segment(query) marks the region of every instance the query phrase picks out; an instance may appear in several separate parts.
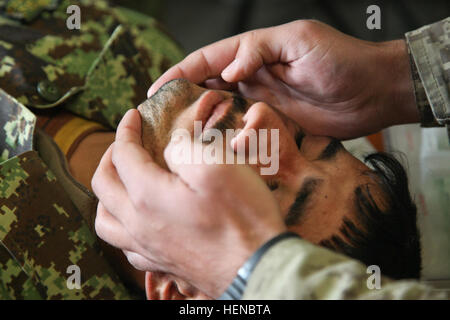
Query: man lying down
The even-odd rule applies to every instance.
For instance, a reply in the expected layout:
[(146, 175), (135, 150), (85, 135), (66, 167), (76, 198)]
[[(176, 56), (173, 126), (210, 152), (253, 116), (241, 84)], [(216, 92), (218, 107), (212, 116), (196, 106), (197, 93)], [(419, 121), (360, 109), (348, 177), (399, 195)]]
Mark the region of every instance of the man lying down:
[[(166, 168), (163, 155), (164, 150), (175, 130), (184, 129), (194, 135), (194, 121), (202, 121), (202, 131), (217, 129), (224, 133), (226, 129), (243, 129), (231, 145), (235, 151), (249, 140), (246, 131), (279, 129), (279, 158), (278, 169), (275, 174), (261, 175), (278, 201), (284, 220), (290, 231), (296, 232), (304, 239), (359, 260), (365, 264), (379, 266), (383, 274), (394, 279), (420, 278), (420, 243), (416, 223), (416, 208), (409, 193), (406, 173), (398, 161), (388, 154), (376, 153), (366, 157), (365, 164), (351, 155), (338, 140), (327, 137), (304, 134), (297, 124), (263, 102), (251, 101), (231, 92), (205, 89), (182, 79), (178, 79), (167, 83), (160, 90), (138, 107), (142, 117), (143, 127), (143, 144), (158, 164)], [(208, 299), (206, 295), (182, 280), (169, 274), (133, 271), (131, 267), (125, 267), (139, 287), (145, 286), (148, 299)], [(94, 148), (104, 151), (114, 141), (114, 132), (104, 134)], [(88, 186), (93, 171), (88, 172), (72, 167), (75, 177)], [(77, 150), (73, 157), (79, 158), (87, 155), (88, 148)], [(260, 174), (261, 160), (252, 166)]]

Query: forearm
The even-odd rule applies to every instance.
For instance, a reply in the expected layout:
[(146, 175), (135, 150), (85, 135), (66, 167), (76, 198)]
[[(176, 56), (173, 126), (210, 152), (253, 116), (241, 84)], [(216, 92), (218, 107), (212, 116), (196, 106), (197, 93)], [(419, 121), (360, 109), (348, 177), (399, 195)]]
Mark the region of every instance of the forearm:
[(369, 289), (368, 283), (372, 283), (369, 279), (372, 273), (367, 273), (367, 267), (357, 261), (329, 250), (311, 244), (304, 240), (298, 239), (286, 239), (270, 248), (260, 261), (254, 270), (248, 282), (243, 298), (248, 299), (448, 299), (448, 293), (435, 290), (416, 281), (394, 281), (381, 276), (381, 289)]

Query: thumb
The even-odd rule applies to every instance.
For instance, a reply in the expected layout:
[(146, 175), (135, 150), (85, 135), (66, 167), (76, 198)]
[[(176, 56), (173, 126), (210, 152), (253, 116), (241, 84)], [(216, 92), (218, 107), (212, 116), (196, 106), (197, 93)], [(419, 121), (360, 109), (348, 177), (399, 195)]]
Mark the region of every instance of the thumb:
[(281, 41), (273, 37), (271, 28), (267, 28), (245, 33), (240, 36), (239, 46), (234, 60), (222, 71), (221, 75), (224, 80), (228, 82), (234, 82), (241, 81), (246, 79), (255, 73), (265, 64), (271, 64), (279, 61), (281, 50)]
[(199, 141), (193, 140), (189, 137), (185, 136), (180, 139), (172, 139), (164, 151), (164, 157), (169, 170), (174, 173), (187, 185), (194, 190), (199, 190), (204, 189), (211, 185), (213, 176), (226, 176), (230, 166), (223, 165), (225, 159), (234, 159), (234, 152), (230, 146), (227, 146), (224, 151), (222, 144), (218, 144), (213, 156), (206, 152), (206, 147)]
[(201, 169), (202, 159), (201, 144), (195, 143), (190, 136), (186, 135), (184, 136), (178, 136), (176, 140), (173, 136), (164, 151), (164, 157), (167, 165), (170, 171), (175, 174), (186, 184), (192, 189), (198, 189), (194, 186), (198, 177), (202, 172), (202, 167)]

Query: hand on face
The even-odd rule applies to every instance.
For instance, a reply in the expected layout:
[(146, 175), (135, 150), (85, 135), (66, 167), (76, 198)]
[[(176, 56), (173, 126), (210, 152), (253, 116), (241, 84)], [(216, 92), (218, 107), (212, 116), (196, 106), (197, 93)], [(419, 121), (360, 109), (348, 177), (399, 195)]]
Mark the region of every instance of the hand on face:
[[(232, 141), (235, 153), (241, 144), (248, 148), (248, 137), (250, 131), (258, 132), (262, 129), (270, 132), (274, 129), (278, 130), (279, 142), (279, 151), (278, 155), (279, 165), (276, 173), (262, 177), (272, 191), (281, 209), (280, 213), (289, 230), (296, 232), (304, 239), (317, 244), (338, 234), (345, 218), (351, 221), (355, 221), (354, 192), (359, 185), (375, 183), (370, 177), (362, 173), (370, 169), (346, 151), (338, 141), (325, 137), (301, 135), (298, 127), (290, 120), (266, 104), (247, 100), (240, 108), (232, 108), (224, 118), (228, 119), (225, 126), (228, 129), (239, 129), (243, 130)], [(171, 105), (167, 107), (166, 116), (159, 114), (160, 125), (171, 130), (182, 128), (192, 131), (194, 119), (205, 110), (209, 110), (217, 103), (218, 109), (229, 100), (232, 94), (224, 91), (210, 91), (193, 85), (185, 87), (186, 81), (176, 80), (166, 85), (165, 92), (172, 90), (177, 98), (170, 101)], [(152, 299), (164, 299), (170, 297), (180, 299), (206, 298), (192, 285), (189, 290), (181, 290), (180, 287), (186, 287), (176, 276), (149, 273), (151, 282), (147, 281), (148, 297)], [(144, 129), (144, 145), (154, 141), (165, 141), (164, 136), (154, 136), (158, 128)], [(157, 116), (146, 114), (156, 109), (155, 105), (150, 104), (139, 108), (146, 118), (152, 118)], [(260, 175), (261, 163), (250, 166)], [(161, 149), (161, 154), (164, 146), (159, 146), (153, 143), (153, 147)], [(220, 121), (212, 127), (224, 127)], [(174, 90), (183, 86), (185, 90)], [(168, 129), (163, 135), (169, 135)], [(155, 101), (161, 101), (160, 96)], [(147, 122), (144, 118), (144, 128)], [(171, 122), (171, 126), (164, 125)]]
[[(352, 193), (361, 180), (361, 172), (369, 169), (342, 148), (331, 148), (334, 140), (324, 137), (305, 136), (300, 143), (294, 139), (299, 130), (292, 122), (264, 103), (239, 102), (240, 107), (230, 107), (228, 103), (232, 94), (228, 92), (214, 92), (192, 85), (186, 86), (187, 81), (174, 81), (166, 86), (160, 94), (150, 99), (151, 103), (141, 110), (145, 116), (143, 135), (144, 145), (153, 150), (144, 150), (140, 138), (140, 120), (136, 111), (130, 111), (119, 126), (116, 143), (105, 154), (93, 180), (94, 190), (100, 199), (97, 215), (96, 225), (99, 236), (114, 245), (123, 249), (131, 263), (142, 270), (164, 271), (175, 274), (204, 290), (212, 297), (219, 292), (206, 286), (226, 284), (225, 278), (232, 276), (251, 250), (245, 251), (266, 237), (265, 232), (272, 233), (273, 229), (281, 230), (283, 221), (304, 238), (316, 243), (336, 233), (341, 225), (343, 217), (352, 218)], [(220, 111), (228, 105), (227, 128), (244, 129), (234, 140), (234, 148), (245, 141), (245, 133), (250, 130), (279, 129), (279, 171), (274, 175), (264, 177), (277, 201), (269, 193), (268, 198), (260, 198), (269, 190), (261, 186), (261, 180), (255, 177), (259, 165), (254, 166), (254, 173), (245, 166), (211, 165), (175, 165), (168, 156), (170, 148), (166, 150), (164, 163), (155, 164), (148, 151), (158, 160), (163, 153), (165, 144), (154, 142), (168, 141), (169, 131), (181, 127), (192, 131), (193, 121), (199, 117), (208, 122), (202, 115), (210, 114), (209, 119), (220, 120)], [(194, 288), (181, 291), (175, 276), (165, 277), (154, 277), (149, 289), (150, 297), (182, 297), (187, 292), (195, 296), (200, 292)], [(214, 270), (206, 270), (200, 265), (213, 258), (206, 256), (200, 257), (194, 248), (203, 248), (207, 251), (221, 253), (213, 259), (218, 263)], [(167, 106), (161, 105), (164, 96), (168, 91), (172, 98)], [(191, 274), (199, 274), (210, 284), (203, 284)], [(248, 230), (252, 230), (259, 240), (252, 244), (251, 234), (247, 235)], [(223, 241), (228, 241), (232, 249), (224, 251)], [(223, 236), (221, 244), (212, 242), (209, 238), (220, 239), (219, 235)], [(169, 168), (177, 177), (162, 169), (162, 165)], [(329, 212), (331, 206), (333, 214), (324, 216), (322, 212)], [(213, 126), (223, 126), (223, 121), (217, 121)], [(164, 280), (165, 284), (156, 285), (157, 280)], [(234, 254), (229, 260), (224, 252)], [(225, 265), (227, 271), (218, 272)], [(237, 265), (229, 264), (234, 258)], [(152, 119), (159, 119), (152, 126)], [(190, 239), (188, 244), (183, 240)], [(237, 248), (244, 249), (241, 253)]]
[(245, 260), (263, 243), (286, 229), (280, 214), (278, 204), (263, 181), (247, 165), (237, 165), (175, 164), (169, 156), (170, 152), (165, 152), (165, 160), (171, 172), (166, 171), (156, 164), (146, 150), (142, 147), (141, 132), (141, 121), (138, 111), (132, 109), (123, 117), (116, 134), (116, 141), (104, 155), (92, 181), (92, 188), (100, 200), (96, 221), (96, 231), (100, 237), (111, 244), (124, 250), (130, 262), (139, 269), (158, 271), (175, 274), (184, 279), (212, 297), (217, 297), (223, 292)]
[(417, 122), (419, 118), (415, 103), (408, 56), (404, 40), (381, 43), (374, 43), (360, 40), (347, 36), (328, 26), (316, 21), (300, 20), (280, 26), (248, 32), (215, 43), (198, 50), (170, 69), (153, 84), (149, 91), (149, 97), (167, 81), (178, 78), (184, 78), (196, 83), (204, 83), (212, 88), (237, 88), (243, 95), (257, 100), (264, 101), (277, 108), (294, 120), (309, 134), (331, 136), (342, 139), (356, 137), (375, 132), (390, 125), (404, 123)]

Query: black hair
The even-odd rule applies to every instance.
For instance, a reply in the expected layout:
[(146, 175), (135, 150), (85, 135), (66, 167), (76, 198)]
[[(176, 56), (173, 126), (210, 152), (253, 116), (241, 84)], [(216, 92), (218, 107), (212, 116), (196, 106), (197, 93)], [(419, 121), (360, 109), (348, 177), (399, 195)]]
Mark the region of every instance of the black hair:
[(420, 239), (416, 221), (417, 210), (409, 192), (407, 175), (403, 167), (397, 159), (386, 153), (376, 153), (366, 156), (364, 161), (374, 169), (366, 173), (373, 176), (375, 180), (380, 187), (384, 198), (382, 205), (378, 206), (371, 195), (368, 185), (361, 185), (355, 189), (355, 204), (357, 212), (356, 222), (360, 227), (358, 228), (350, 219), (344, 219), (340, 232), (344, 235), (344, 239), (336, 234), (329, 239), (321, 241), (320, 245), (342, 253), (346, 255), (359, 260), (367, 265), (375, 265), (379, 266), (382, 274), (394, 279), (419, 278), (421, 269), (421, 254)]

